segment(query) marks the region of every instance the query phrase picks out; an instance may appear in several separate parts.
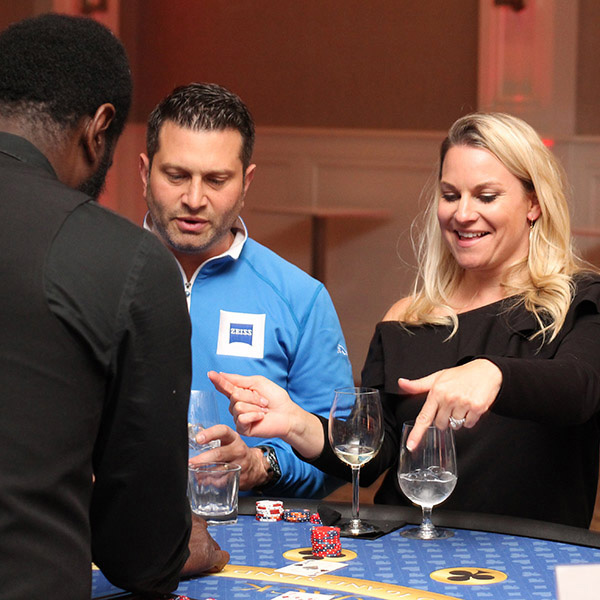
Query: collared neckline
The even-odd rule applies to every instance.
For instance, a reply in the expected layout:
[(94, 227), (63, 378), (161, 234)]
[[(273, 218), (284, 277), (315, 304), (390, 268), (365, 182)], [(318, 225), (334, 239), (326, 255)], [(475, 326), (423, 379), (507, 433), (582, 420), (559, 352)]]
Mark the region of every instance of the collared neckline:
[(25, 163), (42, 168), (56, 178), (56, 173), (51, 164), (44, 154), (33, 144), (23, 137), (9, 133), (0, 131), (0, 153)]
[[(202, 269), (209, 264), (223, 259), (236, 260), (240, 257), (243, 247), (248, 237), (247, 229), (241, 217), (238, 217), (230, 230), (234, 233), (234, 240), (228, 249), (224, 252), (208, 259), (198, 266), (188, 281), (184, 271), (178, 260), (177, 264), (183, 277), (184, 283), (192, 284)], [(150, 214), (148, 211), (144, 217), (143, 228), (156, 234), (153, 229), (150, 223)]]

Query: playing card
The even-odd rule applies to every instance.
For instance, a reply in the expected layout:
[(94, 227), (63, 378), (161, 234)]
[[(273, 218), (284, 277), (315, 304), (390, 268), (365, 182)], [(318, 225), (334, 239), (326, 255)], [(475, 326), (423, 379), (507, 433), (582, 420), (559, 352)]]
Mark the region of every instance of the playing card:
[(330, 600), (336, 596), (334, 595), (325, 594), (309, 593), (304, 593), (292, 591), (279, 595), (271, 600)]
[[(346, 563), (323, 560), (308, 559), (304, 561), (295, 563), (279, 569), (276, 569), (276, 572), (313, 577), (318, 576), (343, 567), (347, 566)], [(320, 600), (324, 599), (324, 595), (319, 595)]]

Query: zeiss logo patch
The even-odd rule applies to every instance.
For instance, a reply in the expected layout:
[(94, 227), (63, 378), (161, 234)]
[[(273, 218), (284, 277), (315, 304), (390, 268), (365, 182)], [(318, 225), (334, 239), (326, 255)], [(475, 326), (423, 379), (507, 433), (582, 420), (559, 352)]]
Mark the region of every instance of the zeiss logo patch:
[(266, 314), (240, 313), (221, 310), (220, 314), (217, 347), (216, 354), (221, 355), (262, 359), (264, 355), (265, 333)]
[(253, 333), (253, 326), (250, 324), (237, 324), (232, 323), (230, 326), (229, 342), (230, 344), (236, 342), (244, 343), (252, 345)]

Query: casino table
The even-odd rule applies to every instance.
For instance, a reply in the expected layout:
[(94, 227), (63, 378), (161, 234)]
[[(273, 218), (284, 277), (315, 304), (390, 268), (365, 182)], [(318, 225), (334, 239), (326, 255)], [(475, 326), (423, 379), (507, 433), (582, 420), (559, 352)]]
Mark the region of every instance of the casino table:
[[(403, 528), (420, 522), (420, 510), (415, 508), (369, 505), (361, 507), (360, 518), (380, 525), (390, 532), (375, 539), (341, 537), (342, 556), (325, 560), (328, 569), (333, 561), (345, 566), (318, 575), (308, 567), (299, 574), (298, 562), (312, 559), (310, 537), (311, 523), (275, 522), (260, 522), (254, 519), (256, 498), (240, 498), (240, 515), (236, 524), (209, 527), (210, 533), (231, 556), (230, 562), (222, 572), (182, 581), (173, 596), (194, 599), (274, 600), (281, 596), (293, 599), (354, 600), (374, 598), (400, 600), (556, 600), (554, 566), (562, 565), (600, 563), (600, 534), (577, 528), (507, 517), (433, 510), (434, 524), (453, 529), (455, 536), (442, 540), (410, 540), (399, 535)], [(343, 503), (334, 504), (284, 499), (284, 508), (307, 508), (315, 512), (320, 508), (325, 513), (339, 512), (342, 518), (350, 517), (350, 505)], [(93, 596), (95, 600), (114, 598), (135, 598), (111, 585), (99, 571), (93, 571)]]

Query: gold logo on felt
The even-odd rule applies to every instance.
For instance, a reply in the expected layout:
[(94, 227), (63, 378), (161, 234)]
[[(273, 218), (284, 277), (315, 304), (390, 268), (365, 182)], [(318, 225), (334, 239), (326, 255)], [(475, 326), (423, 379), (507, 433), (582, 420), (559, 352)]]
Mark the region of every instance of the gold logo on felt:
[(254, 581), (261, 581), (260, 591), (268, 590), (269, 583), (288, 584), (294, 587), (295, 591), (310, 592), (310, 588), (317, 588), (321, 590), (330, 590), (342, 593), (346, 598), (371, 598), (385, 600), (457, 600), (459, 599), (441, 594), (393, 584), (360, 579), (342, 577), (329, 574), (311, 577), (281, 573), (272, 568), (266, 568), (227, 564), (222, 571), (210, 575), (210, 577), (225, 578), (232, 578), (244, 580), (250, 587), (246, 589), (256, 590), (255, 584), (250, 583)]
[(485, 568), (469, 567), (454, 567), (439, 570), (432, 572), (429, 576), (434, 580), (443, 583), (457, 585), (467, 585), (471, 586), (486, 585), (503, 582), (509, 577), (503, 572)]

